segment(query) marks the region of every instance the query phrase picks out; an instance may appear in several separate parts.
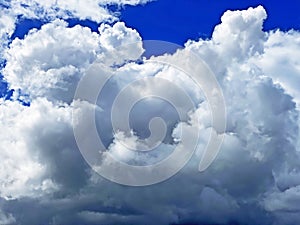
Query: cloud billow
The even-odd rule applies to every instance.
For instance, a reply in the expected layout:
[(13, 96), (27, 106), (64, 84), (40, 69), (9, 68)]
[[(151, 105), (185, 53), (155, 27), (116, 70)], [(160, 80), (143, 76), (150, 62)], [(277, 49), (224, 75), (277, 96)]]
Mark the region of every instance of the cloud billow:
[[(186, 51), (191, 51), (202, 58), (214, 73), (222, 89), (226, 103), (227, 123), (224, 141), (219, 154), (211, 166), (202, 173), (198, 173), (198, 164), (211, 131), (215, 129), (212, 125), (210, 112), (204, 95), (171, 67), (149, 63), (141, 63), (143, 54), (142, 39), (137, 31), (127, 27), (123, 22), (107, 23), (100, 25), (98, 34), (83, 26), (68, 27), (63, 17), (50, 19), (40, 30), (31, 30), (24, 39), (14, 39), (10, 45), (1, 46), (1, 56), (7, 62), (1, 72), (11, 88), (18, 89), (29, 96), (31, 107), (22, 105), (15, 96), (10, 100), (0, 99), (0, 142), (0, 156), (2, 160), (0, 172), (0, 224), (7, 224), (261, 224), (283, 225), (299, 223), (300, 187), (299, 134), (299, 92), (296, 85), (300, 72), (297, 60), (300, 48), (299, 31), (263, 31), (263, 22), (268, 16), (262, 6), (240, 11), (226, 11), (222, 17), (220, 24), (216, 26), (211, 39), (189, 40), (182, 49), (173, 54), (153, 57), (157, 59), (184, 60)], [(122, 155), (122, 147), (118, 141), (123, 138), (135, 146), (137, 137), (113, 136), (110, 122), (107, 118), (107, 112), (117, 92), (137, 77), (153, 76), (167, 79), (184, 88), (198, 106), (185, 121), (178, 123), (178, 116), (162, 102), (151, 99), (132, 113), (132, 123), (138, 133), (144, 131), (143, 118), (158, 115), (169, 119), (169, 137), (155, 154), (139, 159), (149, 161), (158, 159), (171, 151), (179, 128), (193, 136), (191, 126), (200, 130), (199, 146), (195, 155), (184, 169), (173, 177), (156, 185), (136, 188), (118, 185), (104, 179), (93, 171), (81, 156), (74, 137), (72, 127), (73, 96), (79, 80), (96, 60), (116, 67), (117, 74), (110, 82), (97, 107), (97, 125), (111, 151), (128, 161), (132, 155)], [(169, 86), (143, 82), (130, 89), (132, 96), (154, 91), (165, 92)], [(0, 37), (9, 36), (13, 33), (15, 15), (11, 12), (0, 18)], [(67, 3), (58, 10), (62, 14), (67, 7), (77, 18), (85, 18), (86, 13), (77, 8), (69, 9)], [(137, 43), (131, 48), (120, 49), (116, 58), (109, 55), (116, 48), (133, 42)], [(9, 3), (18, 5), (17, 9), (27, 17), (34, 16), (16, 0)], [(98, 22), (113, 15), (98, 12), (91, 18)], [(53, 8), (44, 3), (45, 11), (51, 16)], [(123, 1), (127, 3), (138, 4), (146, 1)], [(13, 21), (6, 24), (1, 21)], [(27, 1), (32, 4), (36, 1)]]

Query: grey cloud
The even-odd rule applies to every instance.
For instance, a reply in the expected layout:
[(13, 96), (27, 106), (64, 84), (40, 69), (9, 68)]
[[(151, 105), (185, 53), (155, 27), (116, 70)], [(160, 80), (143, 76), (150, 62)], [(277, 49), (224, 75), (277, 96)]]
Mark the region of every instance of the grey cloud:
[[(0, 179), (5, 181), (0, 189), (1, 199), (0, 220), (13, 224), (193, 224), (247, 224), (282, 225), (299, 223), (299, 171), (300, 167), (298, 141), (299, 118), (298, 103), (299, 99), (292, 84), (299, 74), (295, 58), (299, 52), (297, 42), (298, 32), (262, 32), (262, 26), (266, 13), (262, 6), (242, 11), (227, 12), (223, 15), (221, 24), (216, 27), (212, 39), (208, 40), (189, 41), (183, 50), (176, 52), (176, 57), (184, 56), (184, 51), (191, 50), (203, 58), (214, 72), (223, 90), (227, 105), (228, 123), (224, 141), (220, 153), (212, 165), (202, 174), (197, 171), (199, 160), (211, 128), (211, 122), (200, 124), (193, 119), (197, 114), (207, 122), (210, 109), (204, 107), (206, 102), (201, 93), (177, 74), (170, 68), (147, 64), (128, 63), (115, 69), (119, 73), (106, 88), (107, 93), (99, 104), (102, 110), (98, 113), (99, 131), (107, 135), (106, 139), (108, 146), (114, 140), (107, 117), (113, 98), (122, 87), (137, 77), (153, 75), (171, 78), (175, 83), (183, 86), (198, 104), (198, 109), (191, 113), (189, 124), (185, 121), (181, 124), (188, 133), (191, 125), (199, 126), (201, 133), (198, 149), (195, 156), (183, 170), (168, 180), (159, 184), (147, 187), (127, 187), (112, 183), (99, 176), (88, 167), (79, 153), (73, 136), (71, 119), (72, 105), (69, 97), (65, 99), (56, 92), (56, 87), (63, 88), (62, 84), (53, 82), (54, 86), (44, 89), (45, 80), (53, 78), (51, 73), (45, 73), (42, 80), (25, 73), (29, 80), (34, 79), (41, 83), (28, 91), (33, 99), (31, 107), (25, 107), (16, 102), (0, 102), (0, 129), (8, 131), (0, 135), (2, 143), (0, 157), (4, 160)], [(12, 85), (20, 85), (23, 89), (28, 86), (19, 75), (23, 68), (23, 61), (34, 63), (33, 58), (45, 64), (36, 63), (32, 65), (38, 74), (43, 71), (43, 65), (58, 71), (64, 68), (65, 56), (54, 60), (47, 60), (43, 57), (54, 55), (46, 46), (37, 52), (32, 52), (38, 40), (50, 41), (53, 37), (53, 32), (61, 38), (56, 43), (65, 43), (55, 45), (57, 52), (70, 47), (70, 39), (78, 40), (78, 47), (70, 50), (74, 55), (82, 56), (85, 60), (74, 60), (68, 57), (69, 63), (75, 71), (83, 72), (86, 66), (98, 57), (104, 62), (110, 48), (115, 49), (119, 34), (122, 38), (121, 44), (141, 40), (137, 32), (126, 27), (122, 24), (100, 28), (102, 35), (94, 34), (83, 27), (67, 28), (63, 22), (57, 21), (46, 25), (39, 31), (34, 31), (23, 40), (15, 41), (7, 52), (8, 63), (4, 73)], [(167, 117), (171, 114), (169, 110), (160, 110), (166, 105), (151, 103), (152, 111), (146, 111), (147, 104), (135, 111), (132, 119), (137, 131), (144, 131), (143, 112), (150, 116), (157, 113)], [(134, 51), (125, 48), (118, 56), (122, 63), (128, 59), (137, 59), (144, 52), (138, 44)], [(154, 87), (147, 82), (136, 86), (131, 90), (133, 95), (153, 90), (163, 92), (167, 87), (158, 85)], [(282, 61), (275, 56), (278, 49), (285, 49), (286, 61)], [(282, 68), (291, 68), (291, 77), (287, 78), (281, 74)], [(18, 56), (19, 48), (33, 53), (29, 56)], [(179, 118), (173, 115), (169, 117), (171, 123)], [(61, 78), (66, 82), (74, 81), (72, 75), (70, 79)], [(69, 39), (63, 35), (67, 32), (73, 35)], [(82, 39), (77, 35), (83, 35), (87, 40)], [(176, 135), (176, 127), (171, 135)], [(175, 57), (170, 55), (161, 57)]]

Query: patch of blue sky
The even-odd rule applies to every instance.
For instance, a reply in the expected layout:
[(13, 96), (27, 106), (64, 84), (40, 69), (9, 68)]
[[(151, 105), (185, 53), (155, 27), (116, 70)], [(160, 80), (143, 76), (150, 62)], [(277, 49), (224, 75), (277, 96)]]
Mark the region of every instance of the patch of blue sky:
[(162, 40), (176, 43), (182, 45), (189, 39), (210, 38), (212, 34), (214, 27), (221, 22), (220, 19), (225, 10), (238, 10), (261, 5), (267, 10), (268, 18), (264, 25), (264, 30), (281, 29), (281, 30), (300, 29), (300, 2), (292, 0), (281, 1), (257, 0), (197, 0), (156, 0), (145, 5), (133, 6), (126, 6), (121, 12), (121, 20), (125, 21), (127, 26), (137, 29), (144, 40)]
[[(15, 39), (16, 38), (22, 39), (27, 35), (30, 30), (36, 28), (36, 29), (40, 29), (47, 21), (43, 21), (36, 19), (30, 19), (20, 18), (18, 21), (17, 25), (16, 23), (16, 28), (11, 38), (11, 40)], [(68, 23), (68, 27), (72, 27), (76, 25), (80, 25), (82, 26), (89, 27), (92, 31), (97, 32), (98, 30), (99, 24), (90, 20), (82, 20), (78, 19), (74, 18), (76, 19), (68, 19), (64, 20)]]
[(0, 98), (4, 98), (6, 100), (12, 99), (11, 98), (13, 94), (14, 90), (9, 90), (9, 88), (7, 82), (4, 80), (2, 75), (1, 74), (0, 72)]

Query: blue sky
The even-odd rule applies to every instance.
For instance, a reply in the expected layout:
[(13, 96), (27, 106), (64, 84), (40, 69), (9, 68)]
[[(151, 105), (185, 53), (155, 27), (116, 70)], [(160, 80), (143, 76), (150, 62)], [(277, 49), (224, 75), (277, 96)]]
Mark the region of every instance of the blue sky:
[(128, 26), (135, 28), (139, 31), (144, 39), (155, 39), (173, 42), (182, 45), (188, 39), (196, 39), (200, 37), (206, 38), (210, 37), (215, 25), (220, 23), (220, 18), (224, 11), (229, 10), (245, 9), (251, 6), (263, 5), (268, 12), (268, 18), (264, 26), (264, 30), (279, 29), (285, 30), (294, 29), (300, 29), (300, 2), (292, 0), (281, 1), (275, 0), (271, 1), (267, 0), (241, 0), (237, 1), (233, 0), (158, 0), (150, 3), (144, 6), (137, 6), (135, 7), (129, 6), (124, 9), (121, 14), (121, 19), (125, 21)]
[[(127, 6), (122, 9), (114, 6), (108, 7), (113, 11), (120, 12), (120, 20), (125, 22), (127, 26), (136, 29), (144, 40), (161, 40), (175, 43), (182, 46), (189, 39), (195, 40), (199, 38), (210, 38), (215, 25), (219, 24), (221, 15), (227, 10), (239, 10), (262, 5), (267, 9), (268, 17), (264, 25), (264, 30), (280, 29), (284, 31), (292, 29), (300, 30), (300, 2), (292, 0), (287, 0), (283, 2), (263, 0), (240, 0), (242, 1), (229, 0), (156, 0), (145, 5), (131, 6)], [(31, 28), (39, 28), (46, 22), (35, 19), (20, 19), (12, 38), (13, 39), (16, 37), (23, 38)], [(70, 27), (78, 24), (89, 27), (94, 31), (97, 31), (98, 23), (87, 20), (67, 19)], [(3, 96), (6, 92), (6, 84), (0, 81), (0, 95)]]
[[(257, 0), (240, 0), (242, 1), (229, 0), (156, 0), (145, 5), (131, 6), (127, 6), (120, 10), (115, 7), (110, 7), (116, 11), (120, 11), (120, 19), (126, 23), (130, 27), (137, 29), (144, 40), (160, 40), (172, 42), (182, 45), (189, 39), (196, 39), (200, 37), (207, 38), (211, 37), (212, 32), (215, 25), (219, 24), (221, 15), (227, 10), (237, 10), (245, 9), (249, 7), (255, 7), (262, 4), (267, 11), (268, 17), (264, 25), (264, 30), (280, 29), (286, 31), (292, 29), (300, 30), (300, 2), (292, 0), (279, 1)], [(14, 33), (13, 38), (17, 36), (22, 38), (31, 28), (39, 28), (44, 22), (37, 20), (22, 20)], [(78, 19), (69, 19), (68, 21), (71, 27), (77, 24), (90, 27), (92, 30), (97, 31), (97, 23), (88, 20), (82, 21)]]

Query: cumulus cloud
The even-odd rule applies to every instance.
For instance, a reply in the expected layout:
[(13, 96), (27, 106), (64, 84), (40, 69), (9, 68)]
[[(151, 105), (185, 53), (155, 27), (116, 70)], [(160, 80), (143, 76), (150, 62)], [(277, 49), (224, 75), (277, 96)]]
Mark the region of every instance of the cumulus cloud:
[(263, 70), (263, 73), (271, 77), (275, 83), (279, 83), (287, 92), (289, 94), (294, 97), (294, 99), (299, 106), (299, 90), (297, 86), (299, 82), (299, 73), (300, 69), (298, 63), (296, 62), (299, 57), (299, 51), (293, 51), (299, 48), (300, 44), (300, 35), (298, 31), (292, 31), (284, 32), (277, 30), (271, 32), (267, 35), (267, 39), (264, 43), (264, 52), (265, 53), (252, 60)]
[(117, 13), (111, 12), (108, 8), (109, 5), (116, 5), (120, 7), (127, 5), (133, 5), (144, 4), (152, 0), (92, 0), (82, 1), (70, 0), (66, 1), (62, 0), (48, 0), (44, 1), (28, 0), (4, 0), (0, 6), (0, 36), (1, 40), (0, 53), (7, 47), (9, 40), (13, 33), (16, 25), (20, 19), (38, 19), (44, 22), (49, 22), (58, 19), (63, 19), (63, 20), (75, 18), (82, 20), (90, 20), (99, 23), (107, 22), (112, 23), (118, 21)]
[[(225, 12), (215, 29), (211, 39), (186, 42), (185, 48), (171, 55), (153, 57), (152, 61), (167, 58), (184, 62), (187, 51), (192, 51), (203, 59), (216, 75), (224, 94), (227, 108), (227, 124), (224, 142), (219, 155), (211, 166), (203, 174), (196, 171), (210, 133), (215, 129), (212, 125), (210, 111), (205, 97), (185, 75), (169, 65), (156, 64), (144, 58), (141, 39), (138, 33), (121, 22), (110, 25), (100, 24), (99, 33), (93, 33), (90, 29), (79, 26), (68, 28), (65, 21), (55, 20), (45, 25), (39, 30), (32, 30), (23, 40), (15, 39), (3, 55), (7, 63), (2, 73), (11, 87), (29, 95), (31, 102), (30, 108), (16, 101), (0, 101), (0, 128), (1, 154), (0, 192), (1, 200), (0, 223), (9, 224), (19, 223), (24, 224), (167, 224), (294, 224), (300, 221), (299, 212), (300, 161), (298, 144), (299, 122), (299, 94), (296, 86), (300, 72), (297, 60), (299, 52), (299, 31), (286, 32), (278, 31), (263, 32), (262, 27), (267, 15), (262, 6), (246, 10)], [(99, 132), (110, 151), (124, 161), (134, 163), (149, 163), (167, 156), (178, 143), (180, 131), (195, 135), (194, 129), (200, 130), (199, 146), (194, 157), (182, 171), (163, 183), (147, 187), (133, 188), (115, 184), (102, 178), (88, 167), (77, 148), (72, 129), (72, 112), (75, 106), (72, 100), (76, 86), (91, 64), (97, 60), (115, 74), (106, 85), (99, 97), (96, 119)], [(195, 111), (189, 111), (184, 119), (180, 119), (170, 104), (154, 98), (137, 104), (129, 120), (134, 130), (113, 134), (110, 118), (112, 104), (118, 93), (136, 79), (142, 79), (130, 87), (127, 93), (129, 97), (142, 97), (153, 92), (171, 97), (175, 93), (170, 84), (183, 88), (191, 97), (197, 107)], [(158, 115), (166, 121), (168, 138), (164, 139), (157, 152), (141, 157), (126, 153), (122, 141), (134, 147), (149, 136), (148, 121)], [(69, 10), (78, 18), (86, 18), (84, 13), (67, 5), (59, 6), (61, 10)], [(40, 7), (52, 9), (54, 4), (46, 0)], [(182, 108), (186, 108), (183, 96), (176, 95)], [(122, 1), (127, 4), (137, 4), (145, 1)], [(96, 21), (103, 20), (97, 15), (91, 14)], [(12, 25), (5, 30), (6, 35), (11, 33)], [(119, 109), (118, 118), (124, 119)], [(29, 0), (26, 4), (39, 4)], [(19, 4), (18, 0), (8, 4)], [(146, 77), (155, 77), (151, 81)]]
[(49, 99), (56, 100), (61, 100), (70, 103), (73, 97), (77, 82), (82, 76), (84, 72), (97, 58), (101, 59), (119, 46), (126, 46), (126, 42), (133, 43), (130, 49), (118, 49), (118, 54), (115, 54), (115, 60), (109, 63), (120, 62), (127, 60), (134, 59), (140, 55), (142, 51), (140, 36), (136, 31), (126, 27), (123, 22), (116, 22), (113, 26), (107, 25), (100, 26), (100, 34), (93, 32), (88, 28), (79, 26), (68, 28), (67, 23), (61, 20), (56, 20), (41, 27), (41, 30), (34, 29), (26, 36), (24, 40), (16, 39), (12, 42), (9, 49), (5, 51), (6, 66), (3, 70), (3, 74), (12, 89), (16, 90), (21, 89), (24, 94), (29, 94), (31, 98), (45, 96)]
[(13, 34), (15, 27), (15, 22), (12, 16), (11, 17), (7, 9), (4, 9), (0, 11), (0, 37), (2, 41), (1, 44), (0, 49), (4, 48), (5, 44), (7, 44), (8, 38)]
[(47, 0), (43, 1), (29, 0), (12, 0), (10, 1), (4, 1), (8, 7), (12, 8), (15, 15), (20, 15), (26, 18), (38, 18), (43, 19), (64, 18), (62, 19), (72, 18), (87, 19), (98, 22), (108, 21), (112, 21), (117, 19), (117, 17), (111, 14), (106, 6), (112, 4), (123, 6), (121, 5), (135, 5), (145, 3), (149, 0), (91, 0), (83, 1), (69, 0), (65, 1), (59, 0)]
[[(1, 136), (1, 141), (3, 144), (1, 148), (1, 158), (6, 159), (1, 165), (1, 176), (3, 181), (1, 187), (1, 197), (6, 198), (16, 198), (26, 196), (38, 196), (57, 190), (60, 182), (67, 184), (69, 179), (64, 177), (69, 169), (73, 170), (74, 166), (78, 166), (78, 162), (69, 168), (63, 165), (60, 158), (61, 154), (65, 155), (70, 160), (75, 159), (77, 154), (74, 154), (75, 145), (70, 145), (73, 141), (71, 134), (71, 112), (66, 105), (54, 105), (45, 99), (38, 99), (31, 102), (31, 107), (26, 107), (17, 102), (6, 101), (0, 105), (1, 109), (1, 129), (6, 131)], [(63, 139), (59, 140), (60, 133), (68, 133)], [(65, 167), (63, 174), (59, 170), (63, 167)], [(84, 172), (84, 168), (81, 172)]]

